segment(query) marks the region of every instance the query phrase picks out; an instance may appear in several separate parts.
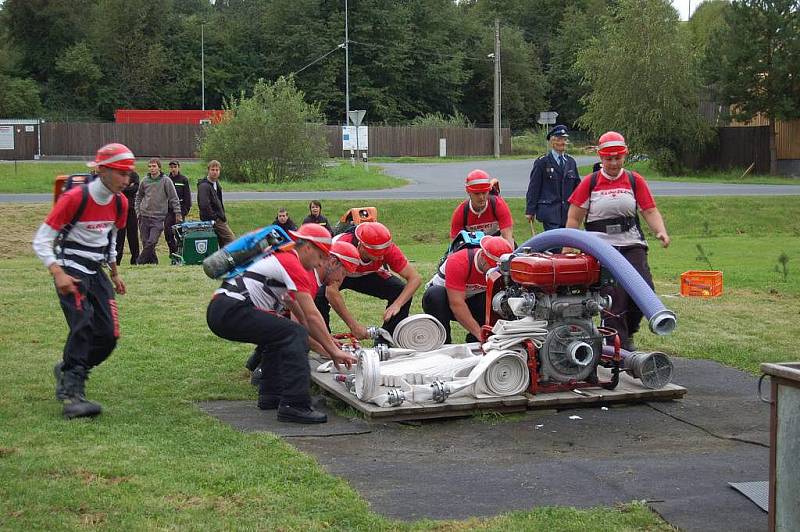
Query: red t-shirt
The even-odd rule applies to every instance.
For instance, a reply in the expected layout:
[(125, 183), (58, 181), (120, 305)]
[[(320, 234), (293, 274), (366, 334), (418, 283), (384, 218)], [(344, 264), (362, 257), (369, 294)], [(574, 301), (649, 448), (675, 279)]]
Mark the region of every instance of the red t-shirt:
[[(482, 231), (487, 234), (491, 234), (501, 230), (509, 228), (513, 226), (513, 219), (509, 208), (507, 204), (501, 196), (493, 196), (495, 199), (495, 207), (493, 211), (491, 204), (493, 198), (489, 196), (486, 207), (480, 215), (476, 215), (468, 205), (470, 200), (468, 199), (461, 203), (453, 212), (451, 222), (450, 239), (455, 238), (461, 230), (476, 231)], [(464, 212), (465, 204), (467, 207), (467, 223), (464, 227)]]
[[(587, 222), (624, 217), (637, 216), (637, 205), (640, 210), (647, 210), (656, 206), (654, 199), (644, 178), (636, 172), (632, 172), (635, 180), (636, 190), (635, 197), (626, 171), (622, 172), (618, 178), (610, 179), (601, 171), (598, 175), (595, 186), (590, 195), (589, 190), (591, 180), (590, 175), (583, 178), (581, 182), (569, 198), (569, 203), (588, 210)], [(642, 244), (643, 240), (635, 227), (624, 233), (615, 234), (595, 233), (613, 246), (622, 247), (635, 244)]]
[[(475, 263), (478, 250), (463, 249), (448, 256), (444, 266), (445, 282), (445, 288), (465, 292), (466, 298), (486, 290), (487, 286), (485, 274), (480, 271)], [(472, 255), (472, 265), (469, 264), (470, 255)]]
[[(408, 265), (408, 260), (400, 249), (396, 244), (392, 243), (389, 247), (384, 255), (381, 259), (367, 262), (361, 261), (355, 272), (348, 272), (347, 277), (358, 277), (374, 273), (387, 278), (390, 274), (382, 268), (385, 263), (392, 272), (399, 273), (403, 271)], [(353, 243), (354, 237), (354, 233), (345, 233), (335, 237), (335, 240), (341, 239), (343, 242)]]

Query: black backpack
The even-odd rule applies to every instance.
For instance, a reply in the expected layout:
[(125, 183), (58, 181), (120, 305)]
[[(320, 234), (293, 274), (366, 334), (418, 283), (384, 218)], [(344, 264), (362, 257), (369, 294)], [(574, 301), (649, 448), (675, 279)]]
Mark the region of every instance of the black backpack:
[(469, 249), (468, 256), (469, 266), (468, 277), (471, 273), (475, 251), (480, 248), (480, 240), (485, 234), (481, 231), (470, 231), (462, 230), (453, 240), (443, 256), (441, 257), (437, 266), (437, 275), (444, 279), (444, 275), (441, 269), (449, 256), (454, 253), (463, 249)]
[[(463, 204), (463, 220), (462, 227), (466, 230), (468, 218), (470, 201), (466, 200)], [(496, 209), (497, 195), (491, 193), (488, 197), (489, 204), (491, 208), (494, 218), (497, 219)]]

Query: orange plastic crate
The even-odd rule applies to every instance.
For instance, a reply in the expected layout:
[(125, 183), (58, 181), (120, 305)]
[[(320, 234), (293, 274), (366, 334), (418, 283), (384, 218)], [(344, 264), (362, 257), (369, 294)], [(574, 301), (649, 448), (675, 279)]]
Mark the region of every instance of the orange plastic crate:
[(682, 273), (681, 277), (680, 294), (685, 297), (716, 297), (722, 295), (723, 289), (723, 273), (718, 271), (690, 270)]

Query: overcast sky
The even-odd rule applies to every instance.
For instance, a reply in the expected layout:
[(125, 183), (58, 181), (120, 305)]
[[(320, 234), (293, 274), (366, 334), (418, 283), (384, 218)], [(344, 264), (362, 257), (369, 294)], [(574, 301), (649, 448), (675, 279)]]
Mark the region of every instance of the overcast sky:
[(672, 5), (677, 9), (680, 14), (681, 20), (687, 20), (690, 15), (689, 9), (691, 8), (691, 12), (693, 13), (700, 3), (701, 3), (705, 0), (672, 0)]

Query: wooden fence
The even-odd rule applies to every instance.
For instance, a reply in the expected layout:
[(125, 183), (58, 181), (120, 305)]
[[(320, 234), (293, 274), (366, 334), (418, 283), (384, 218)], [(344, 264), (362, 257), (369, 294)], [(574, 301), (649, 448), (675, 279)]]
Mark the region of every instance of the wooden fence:
[[(72, 123), (46, 123), (41, 126), (41, 152), (46, 157), (54, 158), (66, 156), (91, 156), (99, 146), (112, 141), (125, 143), (140, 157), (185, 158), (196, 158), (203, 125), (165, 124)], [(439, 139), (446, 139), (447, 156), (493, 156), (493, 131), (489, 128), (429, 128), (369, 126), (369, 156), (439, 156)], [(340, 126), (324, 126), (328, 143), (328, 155), (335, 158), (345, 155), (342, 150), (342, 135)], [(503, 128), (501, 140), (501, 154), (511, 154), (511, 136), (509, 128)]]
[[(777, 156), (778, 160), (795, 159), (800, 159), (800, 120), (788, 121), (783, 121), (777, 120), (775, 124)], [(730, 126), (733, 128), (743, 128), (761, 126), (768, 127), (769, 123), (767, 119), (761, 115), (758, 115), (747, 122), (740, 122), (732, 121)]]
[(725, 169), (738, 167), (745, 168), (755, 163), (753, 170), (756, 173), (769, 173), (770, 162), (769, 147), (769, 128), (762, 126), (756, 127), (722, 127), (717, 129), (718, 138), (713, 142), (701, 153), (683, 162), (689, 166), (695, 168), (702, 168), (711, 167)]

